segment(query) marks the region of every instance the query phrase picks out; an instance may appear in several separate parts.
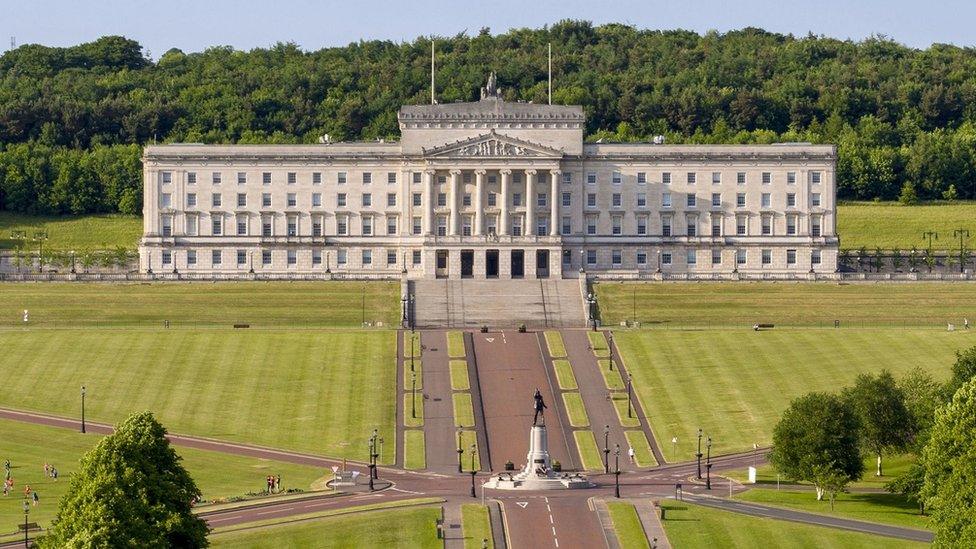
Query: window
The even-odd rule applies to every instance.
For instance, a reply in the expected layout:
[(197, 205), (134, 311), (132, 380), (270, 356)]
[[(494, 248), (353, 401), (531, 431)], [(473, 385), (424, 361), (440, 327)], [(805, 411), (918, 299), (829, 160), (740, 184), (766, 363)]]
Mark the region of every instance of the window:
[(562, 175), (562, 182), (565, 184), (571, 184), (572, 182), (572, 174), (569, 172), (564, 172)]
[(286, 255), (287, 259), (287, 266), (295, 266), (297, 263), (297, 254), (296, 250), (288, 250)]
[(688, 266), (695, 266), (697, 263), (697, 257), (696, 250), (688, 250), (686, 254), (686, 260)]
[(622, 265), (622, 254), (620, 249), (616, 249), (611, 251), (611, 258), (613, 267), (618, 267)]
[(796, 172), (787, 172), (787, 184), (792, 185), (796, 183)]
[(247, 176), (246, 172), (238, 172), (237, 175), (237, 184), (239, 185), (243, 185), (247, 183)]
[(796, 207), (796, 194), (794, 193), (788, 193), (787, 196), (787, 207)]
[(447, 230), (447, 218), (442, 216), (437, 218), (437, 236), (446, 236)]
[(811, 237), (821, 237), (821, 221), (819, 216), (814, 216), (811, 220)]
[(422, 193), (413, 193), (412, 198), (412, 203), (414, 207), (418, 207), (422, 206)]
[(472, 198), (471, 193), (463, 193), (462, 196), (462, 207), (470, 207), (472, 202)]
[(770, 208), (771, 206), (771, 193), (762, 193), (761, 196), (761, 207), (764, 208)]
[(687, 219), (687, 236), (697, 236), (697, 218), (693, 216)]
[(612, 196), (612, 207), (616, 208), (620, 208), (622, 203), (621, 197), (621, 193), (613, 193)]
[(595, 172), (588, 172), (586, 176), (586, 181), (588, 185), (595, 185), (597, 181), (597, 177)]
[(621, 185), (622, 181), (622, 177), (620, 172), (616, 171), (612, 172), (612, 184), (617, 185)]
[(670, 252), (662, 252), (661, 255), (661, 261), (663, 265), (667, 265), (668, 266), (672, 265), (672, 253)]
[(647, 220), (646, 216), (637, 216), (637, 233), (639, 236), (643, 236), (647, 234)]
[[(312, 177), (312, 184), (315, 185), (320, 185), (322, 182), (322, 176), (321, 172), (313, 172)], [(319, 257), (321, 258), (321, 254)]]
[(272, 197), (271, 193), (262, 193), (262, 207), (266, 208), (270, 208), (272, 205)]
[(791, 215), (786, 217), (787, 223), (787, 235), (797, 235), (797, 217)]
[(162, 264), (165, 265), (171, 265), (172, 263), (172, 252), (168, 250), (164, 250), (162, 253)]
[(197, 264), (197, 257), (196, 250), (188, 250), (186, 256), (187, 254), (187, 265), (189, 266)]
[(387, 235), (397, 235), (398, 218), (391, 216), (387, 218)]
[(666, 192), (662, 194), (662, 207), (667, 208), (671, 208), (672, 206), (671, 194), (670, 192)]
[(312, 224), (312, 236), (317, 237), (321, 237), (323, 233), (323, 229), (322, 218), (321, 216), (314, 216)]
[(487, 196), (487, 200), (489, 208), (490, 207), (495, 207), (497, 204), (497, 194), (493, 192), (489, 192)]
[(736, 198), (736, 207), (739, 208), (744, 208), (746, 205), (746, 194), (744, 193), (737, 193)]
[(721, 193), (712, 193), (712, 197), (711, 204), (713, 208), (717, 208), (721, 207)]
[(568, 192), (564, 192), (563, 194), (562, 192), (562, 206), (565, 207), (570, 207), (572, 202), (572, 194)]
[(291, 185), (296, 184), (297, 180), (297, 174), (294, 172), (288, 172), (286, 178), (287, 184)]
[(262, 236), (269, 237), (273, 235), (273, 223), (271, 218), (262, 218)]
[(761, 220), (761, 235), (767, 236), (772, 234), (772, 216), (764, 215)]
[[(547, 193), (537, 193), (537, 207), (548, 207)], [(469, 197), (469, 203), (470, 201), (470, 194)]]
[(516, 207), (518, 207), (522, 205), (522, 194), (517, 192), (516, 192), (512, 194), (512, 205)]
[(347, 198), (346, 193), (338, 193), (337, 196), (337, 207), (345, 207), (347, 204)]
[(362, 183), (365, 184), (371, 184), (372, 180), (372, 176), (371, 172), (364, 172), (362, 175)]
[(788, 249), (787, 252), (787, 265), (796, 265), (796, 250), (794, 249)]
[(819, 193), (812, 193), (811, 198), (811, 206), (814, 207), (820, 207), (821, 205), (821, 194)]
[(161, 193), (161, 208), (170, 208), (172, 205), (172, 197), (171, 193)]
[(445, 207), (447, 204), (447, 198), (446, 193), (438, 193), (437, 198), (437, 206), (440, 207)]
[(636, 204), (637, 208), (646, 208), (647, 204), (647, 197), (646, 193), (637, 193), (636, 198)]
[(711, 233), (713, 237), (718, 237), (722, 235), (722, 221), (721, 217), (717, 217), (713, 216), (712, 221), (712, 229)]
[(347, 263), (347, 250), (341, 249), (337, 250), (336, 257), (337, 265), (341, 266), (345, 266)]
[(771, 249), (763, 249), (761, 251), (762, 265), (770, 265), (772, 261), (771, 260)]
[(695, 184), (696, 182), (696, 173), (694, 172), (688, 172), (687, 175), (687, 183), (690, 184)]
[(763, 185), (767, 185), (771, 184), (771, 173), (769, 172), (762, 172), (761, 175), (761, 182)]
[(246, 207), (247, 203), (247, 194), (245, 193), (237, 193), (237, 206), (238, 208), (242, 208)]
[(816, 249), (811, 251), (811, 265), (821, 265), (821, 250)]
[(396, 172), (388, 172), (387, 175), (387, 183), (389, 184), (393, 184), (397, 183), (397, 176)]
[(222, 227), (223, 227), (222, 218), (218, 217), (212, 219), (212, 236), (219, 236), (223, 234)]
[(692, 193), (688, 193), (686, 196), (686, 204), (688, 208), (695, 208), (697, 203), (696, 199), (696, 195)]
[(387, 258), (387, 265), (397, 265), (397, 254), (396, 250), (388, 249), (386, 254)]
[(646, 251), (641, 250), (636, 253), (636, 261), (639, 266), (647, 266), (647, 255)]
[(346, 216), (339, 216), (336, 218), (337, 228), (337, 235), (344, 236), (348, 234), (348, 220)]
[(597, 231), (597, 216), (587, 216), (587, 235), (595, 235)]
[(721, 172), (712, 172), (712, 183), (715, 184), (720, 184), (721, 182)]
[(212, 266), (218, 266), (222, 264), (222, 250), (212, 250)]
[[(543, 236), (548, 235), (549, 231), (549, 221), (548, 216), (544, 216), (539, 218), (538, 217), (536, 229), (537, 230), (536, 235)], [(469, 234), (465, 236), (470, 236)]]
[(672, 221), (670, 217), (662, 217), (662, 236), (667, 237), (672, 237)]
[(270, 266), (272, 263), (272, 251), (268, 250), (262, 250), (262, 264), (265, 266)]
[(195, 172), (188, 172), (187, 175), (187, 183), (191, 185), (192, 185), (196, 184), (197, 180)]
[(637, 175), (637, 181), (638, 185), (645, 185), (646, 183), (646, 173), (644, 172), (638, 172)]
[(397, 194), (395, 193), (387, 193), (387, 206), (390, 207), (395, 207), (397, 204)]
[(821, 182), (822, 177), (822, 173), (818, 171), (813, 171), (815, 172), (811, 172), (811, 183), (814, 184), (820, 184)]
[(412, 182), (415, 184), (420, 184), (422, 181), (422, 176), (421, 172), (412, 172)]
[(312, 249), (312, 265), (322, 265), (322, 249)]
[(422, 256), (422, 254), (420, 250), (414, 250), (412, 253), (412, 264), (417, 265), (421, 264)]
[(162, 184), (170, 184), (172, 181), (172, 173), (170, 172), (161, 172), (161, 180)]
[(246, 217), (239, 217), (237, 221), (237, 236), (246, 236), (248, 233), (248, 222)]
[(361, 218), (361, 234), (364, 236), (372, 236), (372, 216), (365, 216)]
[(667, 185), (671, 184), (671, 176), (670, 172), (663, 172), (662, 175), (662, 184)]
[(746, 183), (746, 173), (744, 172), (737, 172), (736, 177), (736, 181), (737, 185), (745, 185)]
[(418, 216), (412, 218), (412, 235), (420, 235), (422, 232), (422, 218)]
[(239, 249), (236, 251), (237, 265), (245, 265), (247, 262), (247, 251)]
[(270, 172), (263, 172), (262, 175), (262, 184), (265, 185), (271, 185), (272, 183), (272, 173)]
[(185, 219), (185, 231), (187, 236), (197, 236), (198, 220), (197, 215), (187, 215)]
[(736, 252), (736, 265), (745, 265), (747, 261), (747, 250), (743, 249), (737, 249)]
[(612, 224), (612, 235), (617, 236), (622, 234), (622, 216), (612, 216), (611, 222)]
[[(461, 232), (462, 236), (471, 236), (472, 232), (472, 220), (471, 216), (462, 216), (462, 223)], [(537, 233), (540, 234), (545, 234), (543, 233)]]
[(219, 172), (213, 172), (212, 175), (212, 183), (215, 185), (219, 185), (221, 182), (221, 173)]
[(222, 201), (222, 197), (220, 193), (213, 193), (212, 196), (212, 206), (215, 207), (221, 207)]
[(347, 180), (347, 173), (345, 172), (338, 172), (337, 175), (337, 184), (346, 184)]
[(743, 236), (747, 234), (747, 216), (736, 216), (736, 236)]
[(721, 249), (712, 249), (711, 252), (711, 265), (721, 265), (722, 261)]
[(362, 193), (361, 200), (363, 201), (361, 202), (363, 207), (372, 207), (371, 193)]
[(288, 236), (297, 236), (298, 228), (298, 222), (297, 217), (292, 216), (287, 219), (287, 232)]
[(322, 197), (321, 193), (312, 193), (312, 206), (315, 207), (321, 207), (322, 205)]
[(587, 207), (591, 208), (595, 208), (597, 204), (596, 193), (588, 193), (587, 196)]
[(197, 198), (196, 193), (188, 193), (187, 196), (187, 207), (189, 208), (196, 207), (197, 203)]
[(563, 216), (561, 224), (561, 232), (563, 235), (567, 235), (571, 234), (571, 217)]
[(596, 250), (586, 250), (586, 260), (588, 265), (593, 266), (597, 264), (597, 255)]

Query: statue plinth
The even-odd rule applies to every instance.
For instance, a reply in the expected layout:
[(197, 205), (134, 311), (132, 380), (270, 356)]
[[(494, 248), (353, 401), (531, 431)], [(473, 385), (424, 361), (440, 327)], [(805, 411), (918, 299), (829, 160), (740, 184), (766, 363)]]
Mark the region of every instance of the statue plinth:
[(492, 477), (489, 481), (484, 484), (488, 488), (511, 490), (539, 490), (587, 488), (593, 486), (584, 476), (578, 473), (558, 473), (553, 470), (550, 455), (548, 451), (548, 436), (545, 424), (531, 426), (529, 441), (529, 448), (526, 458), (526, 462), (522, 470), (516, 473), (502, 473)]

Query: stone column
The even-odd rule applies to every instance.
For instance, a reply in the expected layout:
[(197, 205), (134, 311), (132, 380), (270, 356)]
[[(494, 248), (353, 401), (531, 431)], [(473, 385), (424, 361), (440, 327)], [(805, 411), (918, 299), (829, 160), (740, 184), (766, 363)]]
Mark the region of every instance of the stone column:
[(509, 235), (509, 213), (508, 209), (509, 197), (509, 186), (512, 171), (508, 169), (500, 170), (501, 182), (500, 211), (497, 235)]
[(476, 191), (474, 200), (475, 214), (474, 220), (473, 235), (478, 236), (483, 234), (484, 219), (483, 208), (484, 182), (486, 170), (480, 169), (475, 171), (476, 181)]
[(526, 181), (525, 186), (526, 203), (525, 212), (525, 222), (526, 226), (524, 232), (527, 237), (535, 234), (535, 209), (536, 205), (535, 190), (535, 181), (537, 170), (532, 170), (525, 170)]
[(550, 208), (550, 236), (557, 236), (559, 233), (559, 207), (560, 203), (559, 192), (559, 180), (561, 176), (561, 171), (557, 170), (550, 170), (550, 198), (549, 202)]
[(449, 200), (450, 214), (448, 232), (449, 235), (454, 236), (458, 235), (459, 217), (459, 211), (461, 204), (459, 189), (460, 177), (461, 171), (453, 168), (450, 172), (450, 187)]
[(434, 234), (434, 194), (433, 190), (435, 174), (435, 170), (428, 170), (424, 172), (424, 191), (423, 202), (425, 210), (424, 229), (424, 234), (429, 236)]

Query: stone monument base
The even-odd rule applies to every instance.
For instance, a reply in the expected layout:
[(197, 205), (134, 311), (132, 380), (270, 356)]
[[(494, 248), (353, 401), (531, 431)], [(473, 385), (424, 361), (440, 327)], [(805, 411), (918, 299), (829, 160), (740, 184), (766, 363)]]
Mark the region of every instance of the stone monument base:
[(548, 450), (548, 439), (545, 425), (536, 425), (531, 428), (529, 450), (525, 466), (521, 471), (514, 473), (501, 473), (492, 477), (483, 485), (488, 488), (507, 490), (540, 490), (588, 488), (593, 486), (584, 475), (579, 474), (559, 473), (553, 471)]

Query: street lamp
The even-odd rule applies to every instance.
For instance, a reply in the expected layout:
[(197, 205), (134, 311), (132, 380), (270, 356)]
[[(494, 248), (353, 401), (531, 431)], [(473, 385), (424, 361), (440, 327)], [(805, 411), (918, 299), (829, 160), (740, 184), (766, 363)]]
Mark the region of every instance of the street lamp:
[(605, 442), (603, 450), (604, 454), (605, 472), (607, 474), (609, 474), (609, 464), (608, 459), (610, 451), (608, 445), (608, 438), (610, 431), (609, 425), (605, 425), (603, 432), (605, 436)]
[(953, 236), (959, 238), (960, 246), (959, 259), (960, 267), (960, 273), (964, 273), (965, 253), (965, 239), (970, 237), (970, 231), (966, 229), (961, 228), (953, 231)]
[(592, 293), (588, 293), (586, 299), (587, 304), (588, 308), (588, 315), (591, 322), (593, 331), (596, 331), (596, 320), (593, 309), (593, 305), (597, 302), (596, 301)]
[(586, 273), (585, 272), (585, 250), (581, 249), (580, 252), (580, 263), (579, 272), (582, 274)]
[(710, 451), (712, 444), (711, 438), (708, 436), (706, 444), (707, 453), (706, 462), (706, 489), (709, 490), (711, 489), (710, 478), (710, 470), (712, 466), (710, 459)]
[(28, 537), (29, 525), (28, 518), (30, 510), (30, 505), (25, 495), (23, 503), (24, 519), (24, 533), (25, 531), (24, 544), (25, 548), (29, 547), (29, 541)]
[[(607, 334), (608, 341), (609, 363), (609, 370), (613, 372), (613, 337), (612, 332), (608, 331)], [(594, 324), (594, 331), (595, 329), (595, 322)]]
[(71, 249), (70, 253), (71, 257), (71, 274), (76, 274), (75, 259), (75, 251)]
[(703, 431), (700, 427), (697, 434), (698, 436), (698, 450), (696, 454), (697, 464), (697, 479), (701, 480), (702, 476), (701, 471), (701, 460), (702, 456), (701, 447), (702, 438), (703, 434)]
[(373, 462), (373, 457), (374, 453), (373, 450), (373, 446), (375, 442), (373, 437), (371, 437), (368, 442), (369, 460), (368, 464), (369, 472), (369, 489), (371, 492), (374, 491), (374, 480), (373, 473), (375, 466)]
[(471, 456), (471, 472), (470, 470), (471, 478), (471, 497), (476, 497), (475, 484), (475, 477), (476, 473), (475, 468), (475, 464), (476, 444), (472, 443), (470, 450)]
[(632, 406), (631, 402), (632, 398), (632, 376), (627, 371), (626, 375), (627, 381), (628, 403), (628, 418), (632, 418)]
[(462, 461), (463, 450), (462, 445), (462, 428), (458, 426), (457, 431), (457, 443), (458, 465), (458, 472), (463, 474)]
[(412, 372), (411, 376), (412, 378), (412, 418), (416, 418), (416, 372)]
[[(410, 366), (411, 372), (415, 372), (415, 362), (414, 364), (415, 356), (415, 333), (411, 322), (411, 331), (410, 333), (411, 347)], [(411, 301), (412, 301), (412, 294), (411, 297)]]
[(372, 475), (374, 479), (378, 479), (378, 474), (377, 467), (379, 454), (378, 454), (377, 450), (378, 432), (375, 428), (372, 435), (372, 460), (373, 466)]
[(86, 433), (85, 411), (85, 407), (86, 387), (82, 385), (81, 390), (81, 433)]
[(620, 476), (619, 462), (620, 448), (619, 444), (617, 444), (614, 451), (615, 457), (615, 497), (620, 498), (619, 476)]
[(657, 268), (656, 273), (660, 274), (662, 271), (661, 256), (661, 252), (659, 249), (657, 252)]

